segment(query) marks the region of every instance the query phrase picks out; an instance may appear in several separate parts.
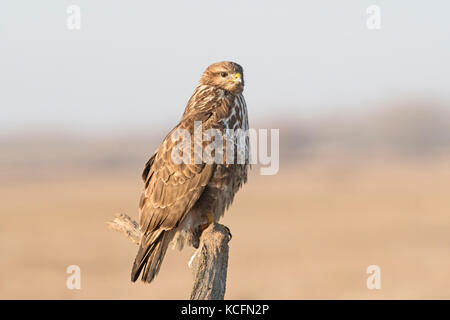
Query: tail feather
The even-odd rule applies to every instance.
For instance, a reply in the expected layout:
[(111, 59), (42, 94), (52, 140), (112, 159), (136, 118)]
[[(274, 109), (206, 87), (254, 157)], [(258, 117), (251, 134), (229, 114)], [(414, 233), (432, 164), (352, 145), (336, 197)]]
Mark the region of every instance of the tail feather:
[(158, 233), (151, 234), (143, 238), (134, 262), (131, 274), (131, 281), (135, 283), (142, 271), (142, 281), (150, 283), (155, 278), (159, 271), (168, 247), (173, 237), (172, 232), (168, 231), (158, 231)]

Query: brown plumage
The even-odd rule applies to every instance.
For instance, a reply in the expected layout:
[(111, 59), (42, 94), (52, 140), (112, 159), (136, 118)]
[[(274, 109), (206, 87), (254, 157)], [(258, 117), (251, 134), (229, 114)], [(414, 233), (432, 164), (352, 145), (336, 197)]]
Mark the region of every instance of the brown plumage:
[[(225, 135), (225, 129), (248, 129), (247, 109), (242, 93), (244, 86), (243, 70), (241, 66), (232, 62), (219, 62), (208, 67), (201, 77), (200, 82), (189, 101), (179, 124), (169, 133), (145, 166), (143, 173), (144, 187), (140, 202), (140, 228), (143, 234), (138, 252), (132, 269), (131, 280), (135, 282), (141, 273), (144, 282), (151, 282), (158, 273), (166, 251), (171, 242), (180, 249), (185, 243), (197, 247), (202, 228), (208, 222), (207, 215), (212, 215), (216, 222), (232, 202), (235, 194), (247, 179), (249, 144), (248, 138), (245, 139), (244, 156), (245, 162), (236, 163), (238, 152), (235, 152), (232, 164), (222, 163), (195, 163), (193, 154), (191, 163), (175, 164), (171, 157), (173, 148), (180, 140), (172, 141), (172, 134), (178, 129), (186, 129), (194, 138), (194, 121), (201, 121), (203, 132), (209, 129), (217, 129)], [(203, 142), (203, 149), (212, 142)], [(194, 149), (194, 142), (191, 140), (192, 154)], [(237, 150), (237, 142), (234, 138), (232, 142), (236, 145), (235, 150)], [(224, 158), (226, 145), (224, 142), (223, 147)]]

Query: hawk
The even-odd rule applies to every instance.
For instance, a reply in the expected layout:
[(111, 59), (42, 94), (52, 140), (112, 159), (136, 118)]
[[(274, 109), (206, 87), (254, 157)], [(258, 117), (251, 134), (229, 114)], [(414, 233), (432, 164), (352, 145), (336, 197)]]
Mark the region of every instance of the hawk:
[[(139, 207), (139, 222), (142, 236), (138, 252), (132, 268), (131, 279), (134, 283), (141, 275), (142, 281), (150, 283), (158, 273), (168, 247), (171, 243), (180, 249), (185, 245), (191, 245), (198, 249), (201, 232), (210, 224), (219, 220), (232, 202), (236, 193), (246, 181), (249, 164), (249, 139), (247, 134), (243, 140), (235, 135), (230, 136), (225, 133), (232, 130), (248, 131), (247, 107), (243, 96), (244, 80), (242, 67), (237, 63), (225, 61), (212, 64), (204, 72), (193, 94), (188, 102), (180, 122), (166, 137), (146, 164), (142, 174), (144, 184)], [(213, 151), (227, 161), (194, 161), (195, 155), (190, 161), (179, 163), (173, 160), (173, 152), (179, 140), (174, 139), (174, 133), (181, 129), (195, 135), (195, 124), (200, 122), (203, 133), (210, 129), (218, 130), (223, 136), (221, 149)], [(243, 154), (244, 161), (238, 161), (239, 151)], [(200, 146), (207, 147), (206, 141), (201, 141)], [(237, 152), (229, 154), (229, 146)], [(194, 146), (193, 138), (189, 145)]]

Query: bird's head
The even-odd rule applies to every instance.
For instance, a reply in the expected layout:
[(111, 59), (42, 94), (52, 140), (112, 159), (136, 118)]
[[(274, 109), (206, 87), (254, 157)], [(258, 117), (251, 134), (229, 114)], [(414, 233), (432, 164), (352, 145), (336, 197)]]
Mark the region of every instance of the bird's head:
[(244, 86), (243, 68), (238, 64), (233, 62), (225, 61), (212, 64), (206, 69), (202, 76), (200, 80), (200, 84), (205, 85), (209, 85), (221, 88), (228, 92), (235, 94), (242, 93)]

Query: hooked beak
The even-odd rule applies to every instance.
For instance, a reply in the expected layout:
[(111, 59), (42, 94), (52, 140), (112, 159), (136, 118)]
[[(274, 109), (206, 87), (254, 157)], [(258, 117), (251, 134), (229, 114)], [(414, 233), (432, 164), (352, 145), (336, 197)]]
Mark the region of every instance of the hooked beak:
[(234, 76), (233, 82), (242, 83), (242, 78), (240, 73), (236, 73)]

